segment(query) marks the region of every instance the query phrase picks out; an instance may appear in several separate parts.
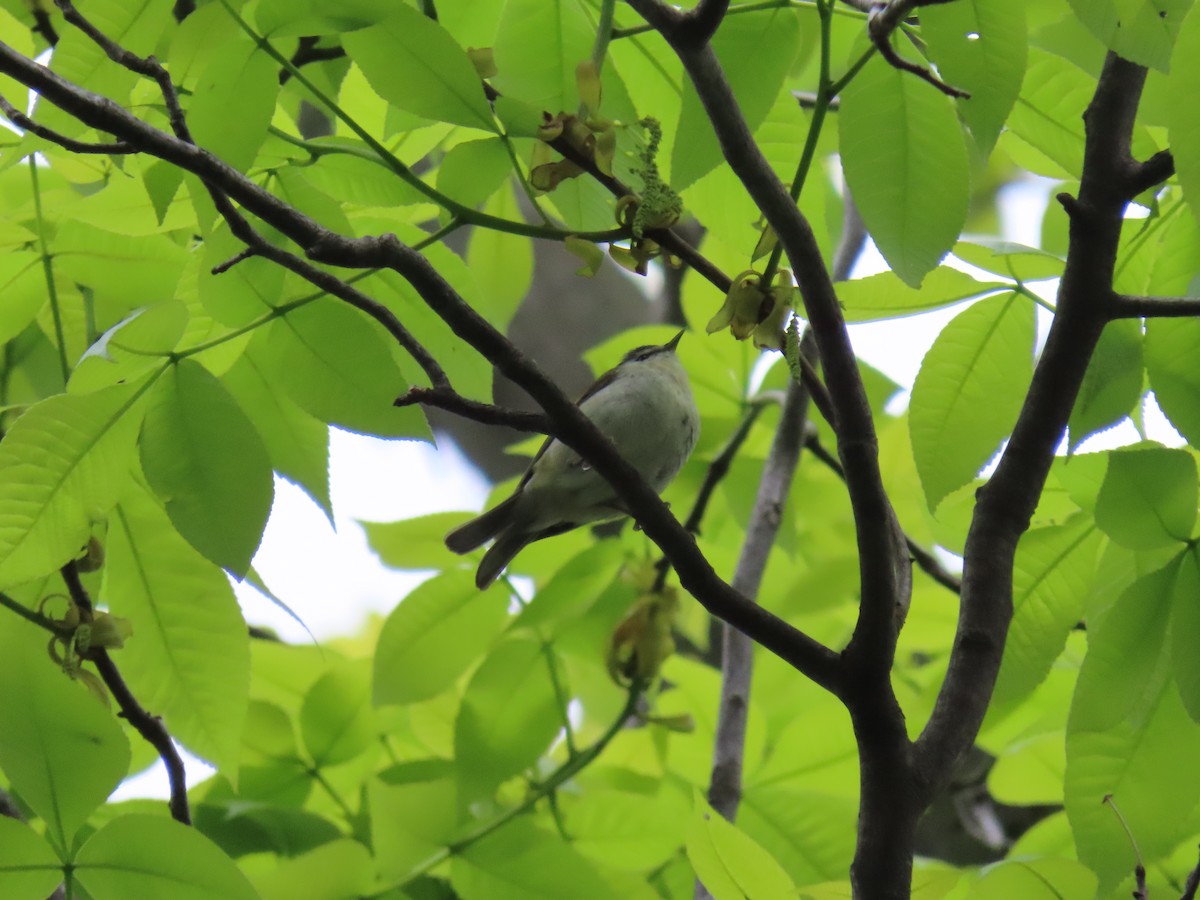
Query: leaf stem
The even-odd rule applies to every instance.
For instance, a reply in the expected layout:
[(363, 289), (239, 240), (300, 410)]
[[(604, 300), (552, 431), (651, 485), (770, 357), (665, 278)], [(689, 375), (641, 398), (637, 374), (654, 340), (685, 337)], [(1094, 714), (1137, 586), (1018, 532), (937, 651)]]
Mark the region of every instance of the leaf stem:
[(54, 276), (51, 255), (47, 246), (39, 177), (35, 153), (28, 157), (41, 261), (53, 318), (61, 373), (65, 386), (70, 376), (70, 366), (68, 361), (61, 307)]

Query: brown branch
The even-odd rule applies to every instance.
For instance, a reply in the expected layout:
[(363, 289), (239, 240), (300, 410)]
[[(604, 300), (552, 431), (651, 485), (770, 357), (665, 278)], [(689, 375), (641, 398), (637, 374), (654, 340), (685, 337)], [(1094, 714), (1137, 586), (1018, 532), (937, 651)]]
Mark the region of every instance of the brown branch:
[(1175, 165), (1173, 156), (1170, 150), (1160, 150), (1144, 162), (1134, 162), (1129, 173), (1129, 199), (1133, 199), (1145, 191), (1153, 188), (1165, 182), (1175, 174)]
[(483, 424), (505, 426), (522, 431), (550, 434), (552, 425), (545, 415), (541, 413), (510, 409), (480, 402), (463, 396), (446, 387), (434, 388), (412, 387), (395, 401), (394, 406), (404, 407), (418, 404), (438, 408), (454, 414)]
[(891, 44), (891, 35), (915, 7), (949, 1), (945, 0), (927, 0), (923, 3), (918, 0), (892, 0), (884, 6), (875, 6), (870, 12), (868, 18), (868, 34), (873, 44), (880, 54), (893, 67), (910, 73), (924, 80), (945, 94), (953, 98), (970, 98), (969, 92), (952, 86), (941, 80), (930, 69), (902, 58)]
[(309, 259), (346, 268), (390, 268), (409, 281), (428, 306), (463, 339), (537, 401), (556, 424), (562, 440), (583, 456), (612, 484), (628, 510), (675, 565), (683, 586), (715, 615), (750, 633), (756, 640), (820, 684), (831, 688), (839, 682), (837, 655), (797, 629), (742, 597), (720, 578), (659, 497), (561, 390), (489, 323), (466, 303), (424, 257), (391, 235), (350, 238), (337, 235), (255, 183), (207, 151), (140, 120), (114, 102), (62, 79), (54, 72), (0, 44), (0, 70), (37, 91), (42, 97), (85, 123), (134, 144), (138, 149), (199, 176), (304, 249)]
[(49, 12), (41, 7), (40, 3), (33, 3), (31, 12), (35, 23), (32, 31), (41, 33), (51, 47), (57, 46), (59, 36), (54, 26)]
[[(161, 719), (145, 710), (136, 699), (105, 649), (98, 648), (89, 652), (88, 658), (93, 662), (101, 678), (117, 702), (121, 714), (146, 741), (153, 746), (164, 763), (169, 781), (170, 797), (168, 804), (172, 818), (186, 825), (192, 824), (187, 793), (186, 774), (181, 757)], [(85, 614), (90, 615), (93, 609), (91, 599), (82, 583), (75, 563), (71, 562), (62, 568), (61, 573), (72, 601)]]
[(1110, 306), (1110, 317), (1115, 319), (1124, 318), (1153, 318), (1192, 317), (1200, 315), (1200, 298), (1192, 297), (1173, 297), (1117, 295), (1112, 300)]
[(3, 592), (0, 592), (0, 605), (8, 609), (22, 618), (60, 638), (69, 638), (71, 631), (61, 626), (57, 622), (41, 613), (31, 609)]
[(1146, 70), (1109, 53), (1085, 116), (1085, 153), (1078, 199), (1071, 203), (1070, 244), (1053, 322), (1014, 430), (990, 481), (980, 490), (965, 549), (962, 598), (958, 626), (947, 673), (931, 717), (915, 745), (913, 760), (919, 796), (928, 798), (943, 785), (955, 759), (971, 745), (986, 712), (1000, 664), (1012, 611), (1013, 566), (1018, 539), (1029, 525), (1088, 364), (1108, 316), (1115, 262), (1130, 184), (1132, 131)]
[(133, 148), (122, 142), (96, 143), (85, 142), (70, 138), (34, 121), (14, 107), (4, 96), (0, 94), (0, 110), (13, 124), (22, 129), (72, 152), (83, 154), (101, 154), (120, 155), (134, 152)]
[[(315, 36), (306, 36), (299, 39), (297, 49), (289, 61), (297, 69), (311, 63), (341, 58), (347, 54), (342, 46), (321, 47), (317, 46), (320, 38)], [(281, 87), (293, 76), (291, 70), (285, 68), (280, 71), (278, 78)]]
[(1196, 900), (1198, 890), (1200, 890), (1200, 861), (1189, 875), (1186, 881), (1183, 893), (1181, 895), (1180, 900)]

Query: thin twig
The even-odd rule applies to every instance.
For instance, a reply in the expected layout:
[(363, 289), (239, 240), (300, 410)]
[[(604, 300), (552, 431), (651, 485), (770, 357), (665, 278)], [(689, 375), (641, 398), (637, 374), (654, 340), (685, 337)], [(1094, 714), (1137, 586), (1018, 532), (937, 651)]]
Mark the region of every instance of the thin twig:
[[(187, 794), (186, 773), (181, 757), (161, 719), (145, 710), (132, 693), (106, 649), (98, 648), (89, 652), (89, 657), (117, 703), (122, 715), (143, 738), (155, 748), (163, 762), (167, 773), (170, 791), (169, 807), (172, 818), (186, 825), (192, 824)], [(71, 562), (62, 568), (61, 573), (72, 601), (83, 613), (90, 615), (94, 608), (89, 595), (82, 583), (75, 563)]]
[(969, 92), (950, 85), (938, 78), (930, 69), (902, 58), (891, 45), (891, 34), (916, 6), (933, 5), (929, 2), (922, 3), (917, 0), (892, 0), (886, 6), (873, 8), (868, 19), (868, 35), (878, 51), (893, 67), (913, 74), (923, 79), (943, 93), (953, 98), (970, 98)]
[(72, 152), (83, 154), (99, 154), (120, 155), (136, 152), (129, 144), (122, 142), (94, 143), (80, 141), (70, 138), (34, 121), (14, 107), (4, 96), (0, 94), (0, 110), (13, 124), (22, 129)]
[(405, 407), (419, 404), (434, 407), (483, 424), (505, 426), (522, 431), (550, 434), (551, 428), (548, 418), (542, 413), (510, 409), (476, 401), (461, 395), (448, 388), (434, 388), (412, 387), (393, 404), (398, 407)]
[(1198, 890), (1200, 890), (1200, 861), (1189, 875), (1186, 881), (1183, 893), (1181, 895), (1180, 900), (1196, 900)]

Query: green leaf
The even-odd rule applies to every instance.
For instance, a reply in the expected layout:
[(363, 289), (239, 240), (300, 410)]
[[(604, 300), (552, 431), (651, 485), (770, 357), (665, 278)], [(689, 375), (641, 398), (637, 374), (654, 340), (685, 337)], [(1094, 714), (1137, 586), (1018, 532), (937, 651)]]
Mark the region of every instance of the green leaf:
[(437, 173), (437, 189), (467, 207), (476, 208), (494, 194), (513, 172), (512, 162), (501, 138), (489, 138), (484, 140), (470, 141), (457, 144), (446, 153)]
[(944, 265), (929, 272), (919, 288), (909, 287), (895, 272), (885, 272), (836, 284), (837, 293), (847, 322), (858, 322), (897, 318), (927, 312), (1007, 287), (1005, 283), (992, 282), (988, 283), (980, 282), (962, 271)]
[(1145, 339), (1145, 363), (1151, 386), (1160, 407), (1171, 423), (1193, 446), (1200, 445), (1200, 368), (1195, 363), (1195, 350), (1200, 344), (1200, 319), (1194, 318), (1147, 319)]
[(1197, 513), (1197, 465), (1190, 452), (1147, 445), (1110, 452), (1106, 476), (1097, 499), (1095, 517), (1097, 525), (1116, 542), (1131, 549), (1148, 550), (1188, 541)]
[(1112, 794), (1148, 865), (1175, 846), (1200, 794), (1200, 766), (1180, 765), (1180, 761), (1200, 758), (1200, 731), (1186, 714), (1172, 680), (1168, 638), (1168, 621), (1178, 561), (1133, 582), (1089, 636), (1089, 650), (1081, 669), (1068, 723), (1065, 801), (1080, 858), (1100, 876), (1102, 894), (1131, 872), (1134, 861), (1129, 839), (1114, 813), (1101, 802), (1106, 795)]
[(200, 75), (187, 108), (187, 121), (195, 142), (238, 170), (245, 172), (253, 163), (264, 140), (274, 112), (279, 88), (277, 64), (251, 41), (240, 36), (223, 43)]
[(1086, 603), (1095, 577), (1102, 537), (1088, 516), (1078, 516), (1067, 523), (1028, 531), (1019, 542), (1013, 573), (1013, 597), (1014, 611), (992, 702), (994, 709), (1007, 709), (1009, 704), (1026, 696), (1043, 681), (1066, 644), (1067, 637), (1083, 617)]
[(456, 789), (452, 765), (447, 760), (421, 760), (397, 765), (367, 782), (367, 804), (371, 814), (371, 839), (382, 878), (399, 880), (451, 842), (456, 826)]
[(479, 78), (466, 53), (440, 25), (411, 7), (396, 4), (391, 18), (370, 28), (344, 35), (342, 42), (347, 52), (363, 71), (373, 88), (394, 106), (425, 118), (493, 131), (497, 130)]
[(146, 416), (140, 441), (141, 459), (147, 481), (163, 501), (174, 527), (198, 550), (215, 563), (239, 575), (244, 575), (260, 542), (271, 507), (273, 492), (270, 459), (255, 427), (216, 377), (195, 361), (182, 360), (167, 373)]
[[(492, 324), (501, 330), (505, 329), (525, 297), (532, 283), (534, 262), (532, 242), (527, 237), (509, 234), (495, 229), (478, 227), (472, 230), (467, 246), (466, 259), (468, 267), (476, 277), (480, 295), (487, 299), (487, 306), (481, 310)], [(521, 220), (521, 214), (512, 187), (505, 185), (495, 194), (484, 207), (485, 212), (508, 219)]]
[(244, 620), (225, 574), (193, 549), (174, 529), (163, 510), (146, 491), (131, 491), (111, 517), (102, 595), (113, 612), (131, 620), (135, 632), (119, 655), (122, 672), (137, 697), (149, 710), (163, 717), (172, 735), (197, 755), (212, 762), (232, 780), (236, 781), (239, 742), (247, 709), (250, 674), (249, 640)]
[(1087, 106), (1095, 89), (1095, 80), (1062, 58), (1031, 47), (1022, 91), (1006, 124), (1009, 129), (1036, 152), (1037, 160), (1021, 159), (1022, 164), (1033, 168), (1036, 173), (1055, 177), (1078, 178), (1083, 162), (1084, 133), (1081, 113)]
[(272, 324), (266, 342), (258, 344), (253, 356), (272, 383), (285, 389), (296, 403), (317, 418), (352, 431), (389, 437), (426, 437), (429, 433), (422, 414), (412, 408), (398, 409), (392, 403), (407, 387), (381, 334), (357, 311), (333, 300), (318, 300), (295, 310)]
[(366, 666), (357, 664), (335, 667), (317, 680), (305, 697), (300, 714), (300, 730), (308, 754), (318, 768), (346, 762), (361, 753), (376, 739), (377, 727), (369, 699), (369, 684)]
[(117, 500), (135, 461), (135, 439), (143, 408), (139, 402), (150, 381), (137, 385), (119, 385), (86, 395), (59, 395), (33, 405), (17, 420), (0, 445), (0, 584), (14, 584), (49, 574), (80, 554), (95, 520), (105, 515)]
[(138, 306), (154, 304), (174, 295), (187, 254), (176, 242), (161, 234), (134, 236), (113, 232), (75, 221), (60, 223), (53, 242), (54, 264), (57, 275), (87, 286), (92, 290), (101, 309), (111, 308), (118, 316)]
[(581, 617), (613, 583), (625, 561), (619, 542), (606, 540), (594, 543), (565, 563), (545, 585), (539, 588), (530, 602), (516, 617), (513, 627), (535, 630), (546, 627), (552, 632), (559, 630)]
[(575, 848), (596, 862), (627, 871), (648, 871), (666, 863), (684, 841), (689, 806), (683, 790), (663, 783), (653, 795), (601, 788), (564, 803), (564, 824)]
[(1065, 264), (1064, 259), (1044, 250), (1006, 241), (989, 241), (985, 239), (977, 239), (971, 242), (961, 241), (954, 246), (953, 252), (956, 257), (988, 272), (1010, 279), (1022, 281), (1034, 281), (1058, 277), (1062, 275)]
[(1194, 721), (1200, 724), (1200, 656), (1195, 651), (1195, 640), (1200, 631), (1200, 559), (1196, 547), (1192, 547), (1182, 559), (1174, 589), (1170, 629), (1172, 637), (1172, 650), (1171, 655), (1174, 678), (1183, 704)]
[(206, 311), (219, 322), (232, 328), (239, 328), (260, 319), (278, 305), (282, 294), (285, 270), (274, 262), (259, 256), (253, 256), (218, 274), (213, 274), (211, 269), (226, 263), (245, 250), (245, 244), (233, 235), (224, 222), (207, 236), (204, 247), (204, 261), (198, 272), (199, 297)]
[(395, 10), (395, 4), (389, 0), (340, 0), (336, 6), (331, 6), (324, 0), (264, 0), (256, 6), (255, 20), (259, 30), (264, 36), (273, 38), (348, 33), (377, 23), (387, 18)]
[(436, 576), (413, 590), (389, 615), (380, 633), (375, 658), (373, 695), (376, 705), (406, 704), (434, 697), (452, 685), (490, 646), (508, 618), (504, 587), (497, 584), (482, 592), (477, 589), (470, 574), (459, 571)]
[(170, 897), (174, 900), (257, 900), (258, 895), (235, 864), (199, 831), (162, 816), (132, 814), (115, 817), (87, 840), (75, 859), (75, 875), (80, 885), (96, 900), (127, 900), (132, 897)]
[(454, 753), (460, 790), (459, 803), (464, 805), (486, 797), (503, 781), (533, 764), (548, 747), (562, 724), (561, 713), (548, 668), (548, 662), (558, 665), (552, 652), (545, 651), (539, 641), (518, 637), (508, 639), (495, 647), (475, 672), (464, 693), (455, 725)]
[[(727, 18), (712, 40), (712, 46), (736, 98), (748, 128), (753, 132), (766, 120), (800, 47), (800, 24), (795, 10), (783, 8)], [(724, 161), (722, 151), (698, 96), (689, 79), (685, 79), (682, 104), (671, 159), (671, 184), (677, 190), (684, 190)]]
[(37, 256), (29, 251), (10, 250), (0, 257), (0, 293), (6, 300), (0, 307), (0, 343), (6, 343), (15, 337), (31, 323), (47, 301), (44, 274)]
[(450, 530), (464, 523), (467, 517), (461, 513), (437, 513), (393, 522), (378, 522), (360, 521), (371, 548), (387, 567), (404, 570), (447, 569), (457, 567), (461, 562), (461, 558), (447, 549), (443, 538)]
[(271, 466), (283, 476), (302, 487), (322, 509), (332, 523), (333, 517), (329, 484), (329, 434), (327, 426), (304, 411), (286, 396), (272, 389), (265, 375), (252, 358), (244, 356), (222, 377), (222, 382), (256, 427), (269, 455)]
[(1132, 62), (1166, 71), (1172, 60), (1172, 50), (1182, 22), (1194, 0), (1069, 0), (1071, 6), (1090, 31), (1115, 53)]
[[(1169, 144), (1184, 197), (1195, 219), (1200, 220), (1200, 117), (1190, 114), (1189, 104), (1176, 102), (1169, 106), (1167, 119)], [(1167, 81), (1167, 90), (1173, 98), (1193, 96), (1195, 91), (1200, 91), (1200, 7), (1196, 7), (1187, 15), (1179, 35), (1178, 44), (1172, 62), (1172, 70)]]
[[(821, 785), (813, 792), (767, 783), (747, 787), (738, 814), (738, 827), (771, 855), (797, 881), (808, 883), (838, 879), (848, 870), (854, 854), (854, 839), (857, 808), (852, 797), (827, 789), (836, 782), (830, 768), (812, 779)], [(799, 755), (791, 760), (793, 772), (798, 766), (808, 770), (814, 747), (813, 736), (810, 732)], [(835, 719), (828, 720), (831, 728)]]
[(1132, 412), (1141, 400), (1143, 381), (1142, 333), (1140, 323), (1133, 320), (1116, 320), (1106, 325), (1088, 366), (1069, 421), (1070, 447), (1074, 451), (1087, 436), (1106, 429), (1122, 420)]
[(790, 877), (770, 854), (738, 828), (715, 812), (697, 790), (695, 797), (693, 812), (687, 831), (686, 847), (688, 858), (699, 879), (716, 900), (782, 900), (795, 897), (796, 889)]
[(605, 882), (592, 864), (559, 838), (535, 827), (528, 817), (515, 820), (452, 857), (450, 881), (456, 893), (463, 900), (560, 900), (567, 897), (585, 897), (589, 900), (617, 900), (627, 895), (617, 892)]
[(324, 844), (298, 856), (276, 859), (272, 867), (254, 878), (254, 886), (262, 900), (292, 900), (297, 897), (303, 897), (307, 900), (341, 900), (372, 894), (374, 860), (364, 844), (348, 838), (340, 838)]
[(909, 415), (913, 454), (930, 509), (935, 509), (943, 498), (975, 477), (1013, 427), (1024, 394), (1032, 377), (1032, 356), (1035, 333), (1035, 317), (1032, 303), (1014, 292), (980, 301), (956, 316), (939, 335), (924, 359), (914, 384)]
[(0, 893), (9, 900), (44, 900), (53, 893), (56, 886), (62, 881), (63, 875), (60, 861), (49, 845), (27, 825), (13, 818), (2, 816), (0, 820)]
[(1096, 894), (1096, 877), (1082, 864), (1072, 859), (1035, 858), (1006, 861), (988, 867), (971, 886), (969, 895), (972, 900), (1010, 900), (1018, 897), (1022, 900), (1061, 900), (1068, 897), (1090, 897)]
[(927, 42), (930, 56), (947, 82), (970, 93), (970, 97), (958, 100), (958, 107), (970, 127), (976, 142), (985, 155), (990, 151), (1019, 93), (1024, 74), (1027, 51), (1024, 9), (1005, 0), (966, 0), (962, 2), (924, 8), (920, 15), (921, 33)]
[(46, 824), (48, 836), (61, 851), (68, 850), (78, 829), (125, 776), (130, 760), (129, 744), (112, 713), (97, 698), (56, 668), (46, 656), (46, 633), (6, 612), (0, 626), (0, 682), (7, 686), (0, 693), (0, 765), (10, 786)]

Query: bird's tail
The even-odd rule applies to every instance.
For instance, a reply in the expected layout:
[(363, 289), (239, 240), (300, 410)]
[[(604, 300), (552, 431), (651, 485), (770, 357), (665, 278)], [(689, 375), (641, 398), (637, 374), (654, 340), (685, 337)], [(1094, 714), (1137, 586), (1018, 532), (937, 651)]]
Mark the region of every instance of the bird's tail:
[(475, 581), (477, 588), (482, 590), (488, 587), (509, 563), (530, 541), (530, 535), (512, 530), (500, 533), (493, 545), (486, 552), (477, 570)]
[(517, 508), (518, 492), (492, 509), (471, 520), (446, 535), (445, 544), (453, 552), (460, 555), (470, 552), (500, 534), (512, 521)]

